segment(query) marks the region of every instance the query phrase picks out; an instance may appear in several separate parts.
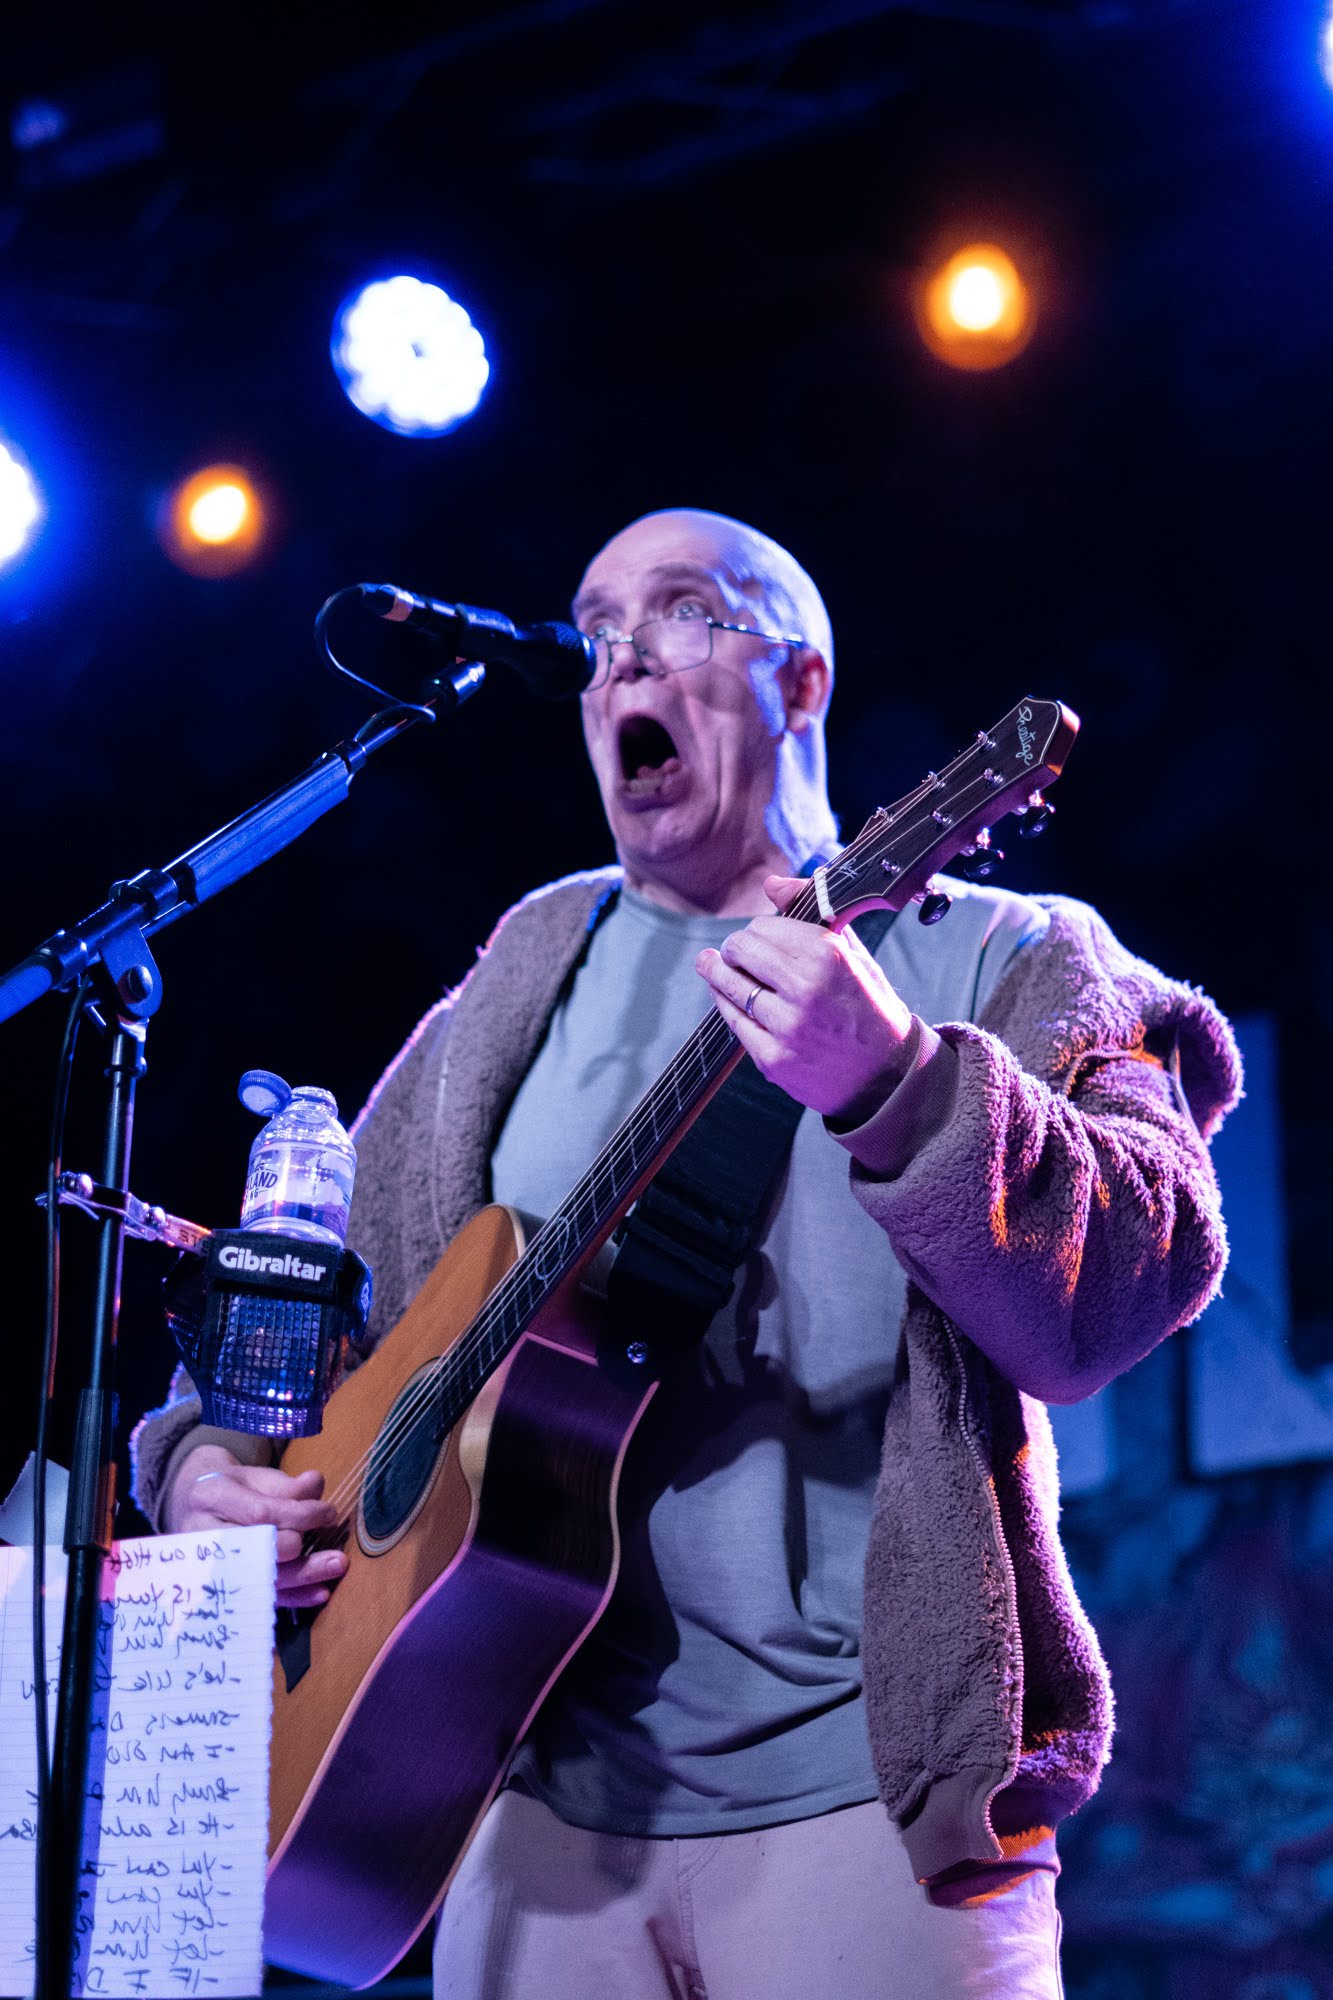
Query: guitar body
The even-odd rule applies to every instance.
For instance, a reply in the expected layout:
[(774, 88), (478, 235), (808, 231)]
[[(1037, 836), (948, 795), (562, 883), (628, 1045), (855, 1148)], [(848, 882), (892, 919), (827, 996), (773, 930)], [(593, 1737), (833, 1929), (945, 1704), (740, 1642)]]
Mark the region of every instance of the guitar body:
[[(367, 1478), (344, 1542), (350, 1567), (325, 1604), (275, 1656), (265, 1954), (273, 1962), (320, 1979), (362, 1987), (386, 1972), (430, 1920), (539, 1703), (607, 1604), (620, 1557), (615, 1507), (622, 1457), (654, 1385), (617, 1386), (596, 1364), (590, 1301), (563, 1292), (513, 1347), (462, 1418), (442, 1440), (420, 1422), (421, 1446), (395, 1452), (392, 1479)], [(283, 1470), (320, 1469), (328, 1497), (355, 1479), (382, 1434), (402, 1441), (404, 1406), (423, 1374), (448, 1353), (523, 1249), (522, 1225), (511, 1209), (489, 1207), (460, 1232), (388, 1339), (330, 1398), (320, 1435), (287, 1446)]]

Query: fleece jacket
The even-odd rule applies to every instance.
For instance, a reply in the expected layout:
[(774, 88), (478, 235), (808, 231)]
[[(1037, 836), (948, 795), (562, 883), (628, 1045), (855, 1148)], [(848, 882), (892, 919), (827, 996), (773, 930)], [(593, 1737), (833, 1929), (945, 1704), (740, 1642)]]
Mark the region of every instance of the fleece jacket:
[[(1240, 1094), (1240, 1067), (1232, 1032), (1210, 1001), (1128, 953), (1087, 905), (1051, 897), (1045, 936), (1015, 957), (978, 1024), (914, 1024), (906, 1070), (880, 1110), (854, 1130), (829, 1129), (848, 1151), (850, 1191), (886, 1232), (910, 1282), (867, 1556), (862, 1654), (869, 1728), (881, 1798), (901, 1827), (917, 1879), (934, 1882), (978, 1862), (996, 1861), (1081, 1805), (1098, 1785), (1113, 1729), (1109, 1676), (1059, 1545), (1055, 1452), (1045, 1405), (1090, 1395), (1203, 1310), (1220, 1283), (1226, 1244), (1206, 1142)], [(379, 1083), (353, 1131), (360, 1155), (350, 1241), (376, 1273), (370, 1342), (388, 1333), (457, 1231), (489, 1197), (489, 1159), (504, 1118), (586, 946), (590, 922), (620, 873), (600, 869), (536, 890), (504, 917), (464, 983), (428, 1013)], [(176, 1451), (202, 1440), (198, 1398), (180, 1370), (166, 1406), (143, 1420), (134, 1436), (135, 1498), (155, 1520)]]

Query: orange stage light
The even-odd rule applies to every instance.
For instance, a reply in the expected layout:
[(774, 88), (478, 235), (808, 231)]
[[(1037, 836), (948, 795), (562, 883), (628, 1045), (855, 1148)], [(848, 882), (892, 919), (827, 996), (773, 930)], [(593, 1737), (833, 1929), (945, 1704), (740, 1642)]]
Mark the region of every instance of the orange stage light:
[(198, 577), (223, 577), (235, 574), (252, 563), (263, 542), (266, 524), (264, 505), (251, 476), (239, 465), (215, 464), (202, 469), (179, 483), (168, 495), (159, 517), (159, 536), (168, 555), (179, 567)]
[(917, 291), (917, 321), (923, 338), (933, 353), (952, 366), (973, 370), (996, 369), (1011, 360), (1027, 345), (1036, 324), (1031, 295), (1012, 259), (995, 244), (978, 243), (959, 250), (924, 278)]

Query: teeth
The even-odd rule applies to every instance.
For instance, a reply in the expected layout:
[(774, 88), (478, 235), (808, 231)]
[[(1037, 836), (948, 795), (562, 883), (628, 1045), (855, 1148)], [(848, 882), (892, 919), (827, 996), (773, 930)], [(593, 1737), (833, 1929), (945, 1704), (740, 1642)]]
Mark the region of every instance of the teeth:
[(681, 769), (680, 759), (671, 757), (658, 766), (642, 765), (634, 775), (625, 780), (627, 789), (632, 793), (647, 792), (660, 788), (665, 781)]

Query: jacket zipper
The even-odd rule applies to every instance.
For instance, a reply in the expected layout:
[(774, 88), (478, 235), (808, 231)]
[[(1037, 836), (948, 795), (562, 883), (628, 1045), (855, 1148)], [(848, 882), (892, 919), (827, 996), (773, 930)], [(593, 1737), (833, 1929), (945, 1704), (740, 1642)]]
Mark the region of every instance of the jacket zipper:
[(996, 1549), (1002, 1563), (1006, 1586), (1006, 1601), (1011, 1630), (1019, 1647), (1020, 1673), (1019, 1677), (1017, 1742), (1003, 1776), (987, 1795), (983, 1809), (986, 1829), (996, 1844), (1000, 1845), (991, 1820), (991, 1806), (994, 1800), (1016, 1777), (1021, 1756), (1023, 1686), (1021, 1644), (1018, 1626), (1016, 1574), (1005, 1537), (991, 1470), (988, 1466), (967, 1422), (967, 1377), (958, 1337), (951, 1321), (942, 1315), (943, 1321), (958, 1372), (959, 1385), (957, 1411), (958, 1421), (990, 1508)]

